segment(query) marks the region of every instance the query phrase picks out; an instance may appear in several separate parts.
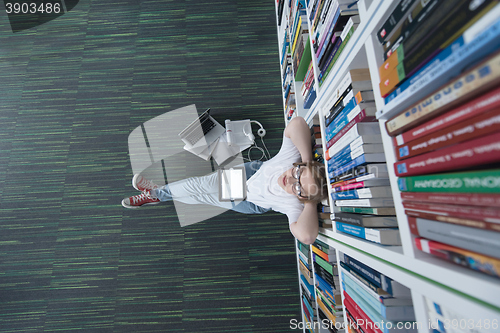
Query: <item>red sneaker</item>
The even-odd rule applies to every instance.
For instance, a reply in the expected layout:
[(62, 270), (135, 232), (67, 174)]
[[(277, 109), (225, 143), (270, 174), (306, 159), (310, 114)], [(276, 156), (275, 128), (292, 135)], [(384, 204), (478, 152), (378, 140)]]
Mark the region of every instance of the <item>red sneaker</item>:
[(133, 187), (139, 191), (151, 190), (160, 187), (151, 181), (146, 179), (139, 174), (135, 174), (132, 180), (132, 183)]
[(138, 208), (145, 205), (154, 205), (160, 203), (160, 200), (151, 196), (150, 191), (143, 191), (141, 194), (126, 198), (122, 200), (122, 206), (126, 208)]

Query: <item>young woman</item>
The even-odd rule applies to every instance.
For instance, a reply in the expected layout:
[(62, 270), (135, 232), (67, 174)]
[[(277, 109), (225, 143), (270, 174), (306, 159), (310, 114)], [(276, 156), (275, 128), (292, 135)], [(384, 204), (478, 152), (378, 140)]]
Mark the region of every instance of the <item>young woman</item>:
[(290, 231), (300, 241), (306, 244), (314, 243), (318, 233), (318, 225), (317, 204), (327, 196), (327, 187), (325, 170), (323, 164), (313, 161), (312, 157), (311, 136), (309, 127), (303, 118), (297, 117), (291, 120), (284, 131), (283, 142), (279, 153), (267, 162), (253, 162), (245, 164), (247, 178), (247, 199), (236, 205), (218, 200), (218, 192), (217, 173), (213, 173), (206, 176), (189, 178), (160, 187), (139, 175), (135, 175), (132, 181), (133, 186), (142, 194), (123, 199), (122, 205), (127, 208), (136, 208), (146, 205), (153, 205), (161, 202), (175, 200), (188, 204), (209, 204), (248, 214), (260, 214), (272, 209), (287, 215)]

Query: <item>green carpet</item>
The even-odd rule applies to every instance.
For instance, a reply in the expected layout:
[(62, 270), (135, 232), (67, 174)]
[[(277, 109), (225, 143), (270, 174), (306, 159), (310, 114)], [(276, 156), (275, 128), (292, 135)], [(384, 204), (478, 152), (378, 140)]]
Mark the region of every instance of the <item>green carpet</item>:
[(0, 18), (0, 332), (44, 332), (67, 331), (100, 332), (289, 332), (291, 319), (299, 319), (300, 304), (294, 241), (289, 232), (286, 217), (275, 212), (253, 217), (229, 211), (200, 224), (180, 228), (172, 203), (130, 211), (120, 206), (121, 199), (137, 193), (129, 184), (132, 176), (127, 143), (129, 133), (144, 122), (168, 111), (194, 103), (200, 109), (210, 107), (216, 120), (252, 118), (261, 122), (267, 130), (266, 143), (273, 155), (279, 150), (284, 122), (282, 107), (274, 1), (138, 1), (82, 0), (72, 11), (43, 25), (13, 34), (4, 11)]

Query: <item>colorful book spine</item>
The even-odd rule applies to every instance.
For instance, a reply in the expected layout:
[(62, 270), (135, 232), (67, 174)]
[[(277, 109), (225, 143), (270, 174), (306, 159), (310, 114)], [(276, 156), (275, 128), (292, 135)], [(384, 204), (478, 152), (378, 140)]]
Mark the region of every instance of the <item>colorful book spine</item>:
[(333, 176), (332, 178), (337, 176), (343, 173), (348, 170), (360, 165), (373, 162), (385, 162), (385, 158), (384, 154), (364, 154), (360, 156), (359, 156), (351, 161), (334, 170), (333, 172)]
[(500, 193), (500, 169), (447, 173), (425, 175), (409, 177), (402, 177), (398, 179), (398, 186), (400, 191), (419, 192), (434, 192), (479, 193)]
[(395, 172), (397, 177), (419, 175), (433, 173), (451, 170), (457, 170), (482, 165), (492, 164), (500, 161), (500, 133), (494, 133), (435, 151), (416, 156), (394, 163)]
[(432, 133), (428, 135), (404, 145), (395, 147), (397, 160), (401, 160), (432, 151), (454, 144), (477, 138), (484, 135), (500, 131), (500, 108), (499, 108), (474, 117), (475, 118), (458, 123), (440, 131)]
[(390, 136), (394, 136), (412, 127), (419, 125), (431, 117), (434, 117), (448, 110), (474, 95), (477, 95), (494, 86), (500, 82), (500, 52), (497, 53), (473, 68), (439, 89), (434, 93), (425, 98), (417, 104), (411, 107), (402, 113), (387, 121), (386, 126), (387, 132)]
[(440, 242), (465, 249), (485, 255), (500, 258), (500, 233), (452, 224), (408, 216), (408, 221), (411, 233), (417, 236)]
[(421, 251), (425, 252), (470, 269), (500, 278), (500, 260), (492, 257), (483, 255), (457, 247), (452, 246), (442, 243), (422, 238), (415, 238), (415, 246)]
[(401, 197), (403, 201), (414, 201), (434, 203), (463, 205), (474, 206), (485, 206), (500, 207), (500, 194), (485, 193), (444, 193), (422, 192), (401, 192)]
[(421, 125), (393, 137), (393, 146), (401, 146), (410, 142), (421, 138), (432, 133), (442, 130), (465, 120), (467, 120), (480, 115), (485, 112), (500, 108), (500, 88), (497, 88), (489, 92), (476, 98), (469, 102), (442, 115), (429, 120)]
[(363, 239), (384, 245), (401, 245), (401, 240), (399, 234), (399, 230), (396, 228), (365, 228), (357, 226), (335, 221), (336, 227), (337, 230), (357, 237)]
[(469, 206), (453, 204), (431, 203), (408, 201), (404, 201), (403, 206), (406, 210), (427, 213), (439, 214), (442, 216), (452, 216), (472, 219), (478, 221), (488, 221), (498, 223), (500, 223), (500, 209), (497, 207), (491, 207)]
[(500, 232), (500, 220), (496, 218), (496, 222), (491, 222), (482, 220), (475, 217), (471, 218), (463, 217), (458, 217), (433, 213), (428, 213), (419, 211), (409, 210), (405, 210), (405, 214), (408, 216), (441, 222), (448, 223), (474, 228), (493, 231), (496, 232)]
[[(359, 123), (364, 122), (370, 122), (375, 120), (375, 117), (371, 116), (367, 117), (365, 110), (361, 110), (361, 112), (337, 133), (331, 140), (327, 141), (326, 145), (326, 149), (328, 149), (334, 145), (337, 142), (354, 126)], [(328, 156), (327, 155), (328, 159), (330, 158), (329, 154)]]

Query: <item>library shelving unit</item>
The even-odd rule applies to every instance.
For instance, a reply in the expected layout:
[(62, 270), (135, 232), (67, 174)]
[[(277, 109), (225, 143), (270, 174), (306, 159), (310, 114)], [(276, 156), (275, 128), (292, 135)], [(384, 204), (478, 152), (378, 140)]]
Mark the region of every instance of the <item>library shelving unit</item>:
[[(300, 93), (303, 81), (294, 82), (293, 75), (287, 75), (285, 63), (293, 41), (289, 41), (291, 32), (287, 31), (293, 20), (299, 2), (303, 2), (308, 17), (312, 1), (285, 0), (280, 21), (278, 16), (280, 0), (276, 0), (278, 43), (284, 90), (283, 95), (284, 117), (286, 123), (294, 116), (301, 116), (311, 125), (318, 120), (323, 134), (325, 130), (325, 116), (331, 102), (332, 95), (343, 77), (351, 70), (368, 68), (375, 98), (376, 116), (379, 123), (402, 246), (384, 246), (339, 232), (334, 228), (320, 228), (319, 240), (382, 273), (410, 289), (412, 297), (418, 332), (432, 332), (426, 298), (438, 301), (441, 305), (473, 325), (487, 321), (494, 324), (489, 330), (468, 328), (462, 332), (500, 332), (500, 279), (456, 265), (419, 251), (414, 244), (415, 236), (411, 234), (397, 182), (397, 177), (392, 167), (396, 159), (392, 138), (386, 133), (385, 122), (428, 95), (460, 73), (465, 66), (484, 57), (480, 52), (448, 58), (432, 71), (415, 82), (404, 92), (386, 104), (380, 93), (379, 85), (380, 79), (379, 68), (384, 61), (382, 48), (375, 34), (400, 2), (399, 0), (361, 0), (357, 2), (359, 23), (332, 67), (328, 75), (321, 84), (318, 79), (319, 69), (313, 58), (314, 81), (313, 86), (316, 92), (316, 98), (309, 108), (303, 108), (304, 99)], [(288, 111), (286, 86), (289, 82), (296, 96), (295, 109), (292, 116)], [(327, 332), (321, 328), (308, 330), (304, 327), (304, 331)], [(309, 25), (307, 42), (311, 43), (311, 29)], [(326, 147), (325, 138), (322, 147)], [(500, 43), (496, 38), (497, 47)], [(500, 17), (495, 17), (497, 23)]]

